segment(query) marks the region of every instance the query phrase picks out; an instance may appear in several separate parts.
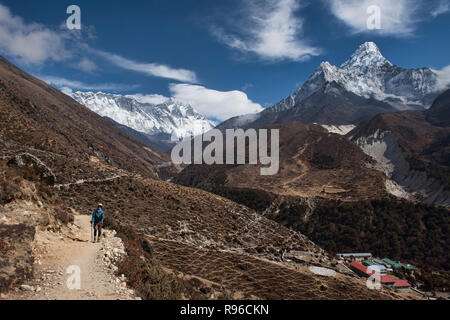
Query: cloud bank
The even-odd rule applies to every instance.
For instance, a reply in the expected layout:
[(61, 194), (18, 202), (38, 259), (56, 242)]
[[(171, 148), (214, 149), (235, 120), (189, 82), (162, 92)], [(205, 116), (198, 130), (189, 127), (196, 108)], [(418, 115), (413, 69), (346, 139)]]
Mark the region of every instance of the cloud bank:
[(445, 90), (450, 88), (450, 65), (449, 65), (440, 70), (432, 70), (438, 75), (437, 82), (437, 90)]
[(211, 28), (212, 33), (219, 41), (232, 48), (244, 52), (250, 52), (255, 54), (265, 60), (281, 60), (285, 59), (297, 61), (303, 61), (320, 54), (320, 50), (307, 43), (309, 42), (301, 37), (303, 26), (303, 19), (295, 15), (296, 11), (300, 8), (300, 2), (297, 0), (272, 0), (258, 1), (252, 0), (246, 2), (247, 6), (245, 9), (245, 18), (233, 23), (237, 33), (230, 33), (221, 28), (215, 27)]
[(28, 24), (24, 22), (22, 18), (13, 15), (8, 8), (0, 4), (0, 52), (5, 55), (13, 56), (26, 64), (40, 64), (50, 60), (57, 61), (61, 61), (70, 57), (70, 53), (66, 48), (64, 42), (64, 37), (60, 34), (45, 27), (39, 24), (34, 23)]
[[(20, 17), (14, 16), (6, 6), (0, 4), (0, 53), (17, 59), (26, 64), (31, 64), (40, 65), (48, 61), (53, 61), (60, 62), (75, 57), (71, 52), (84, 55), (89, 53), (93, 53), (114, 65), (123, 69), (142, 73), (151, 76), (192, 83), (198, 82), (195, 72), (189, 70), (173, 68), (167, 65), (156, 63), (143, 63), (134, 61), (112, 53), (94, 49), (85, 43), (84, 44), (80, 32), (71, 32), (60, 30), (52, 30), (40, 24), (34, 23), (27, 23)], [(97, 65), (91, 60), (84, 56), (79, 62), (75, 63), (72, 61), (69, 65), (88, 73), (98, 70)], [(87, 28), (88, 32), (87, 36), (90, 37), (91, 29)], [(73, 39), (77, 39), (77, 41), (68, 42)]]
[(184, 84), (170, 84), (169, 89), (175, 100), (181, 101), (190, 104), (198, 112), (210, 119), (214, 119), (223, 121), (232, 117), (240, 115), (259, 112), (263, 110), (262, 106), (250, 100), (244, 92), (240, 91), (232, 91), (224, 92), (211, 89), (198, 85)]
[[(426, 2), (417, 0), (324, 0), (334, 16), (349, 27), (352, 33), (376, 32), (381, 35), (402, 37), (413, 35), (416, 29), (417, 23), (432, 18), (449, 11), (449, 0), (427, 0)], [(369, 30), (367, 26), (367, 21), (370, 15), (366, 10), (373, 5), (380, 7), (380, 15), (381, 29), (375, 30)]]

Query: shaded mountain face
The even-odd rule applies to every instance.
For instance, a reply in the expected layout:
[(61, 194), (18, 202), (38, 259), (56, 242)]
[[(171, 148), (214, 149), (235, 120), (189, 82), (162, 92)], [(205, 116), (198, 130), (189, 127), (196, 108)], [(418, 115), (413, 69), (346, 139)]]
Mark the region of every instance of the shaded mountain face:
[[(75, 179), (85, 179), (102, 178), (100, 167), (114, 166), (147, 176), (158, 177), (158, 165), (169, 161), (167, 156), (158, 152), (150, 151), (148, 147), (135, 138), (127, 134), (108, 121), (78, 103), (71, 98), (19, 69), (0, 57), (0, 138), (2, 156), (7, 156), (22, 152), (28, 152), (37, 156), (49, 166), (53, 168), (57, 179), (57, 183), (71, 182)], [(84, 167), (83, 162), (90, 164)]]
[(450, 127), (450, 90), (447, 90), (435, 100), (430, 109), (426, 111), (426, 119), (432, 124), (437, 126), (446, 127)]
[[(260, 114), (257, 120), (245, 125), (245, 127), (255, 127), (292, 121), (299, 121), (306, 124), (316, 123), (332, 125), (342, 125), (356, 123), (365, 120), (378, 113), (394, 112), (395, 110), (390, 104), (376, 100), (372, 98), (367, 99), (348, 91), (335, 81), (323, 85), (325, 86), (304, 100), (298, 105), (292, 108), (274, 113), (275, 112), (264, 112)], [(227, 126), (227, 123), (220, 126)], [(237, 123), (235, 127), (240, 127)]]
[(91, 110), (104, 117), (114, 120), (114, 122), (120, 125), (122, 129), (128, 128), (139, 133), (136, 137), (146, 143), (150, 141), (156, 141), (149, 145), (155, 147), (159, 146), (163, 152), (170, 149), (174, 143), (170, 141), (172, 135), (177, 139), (199, 135), (213, 128), (215, 124), (194, 110), (190, 105), (181, 103), (171, 99), (159, 104), (154, 104), (143, 102), (136, 97), (111, 94), (100, 92), (95, 93), (91, 92), (76, 92), (68, 94), (74, 99)]
[(355, 124), (368, 119), (377, 114), (402, 110), (422, 110), (429, 107), (442, 90), (438, 86), (438, 75), (430, 68), (407, 69), (396, 66), (383, 57), (375, 43), (367, 42), (360, 46), (347, 62), (339, 67), (323, 62), (301, 88), (284, 100), (258, 114), (232, 118), (219, 126), (228, 128), (243, 125), (251, 127), (296, 120), (309, 124), (314, 122), (330, 125), (340, 125)]
[(144, 133), (140, 132), (129, 127), (121, 124), (108, 117), (104, 117), (116, 126), (125, 132), (138, 139), (149, 147), (167, 154), (169, 154), (170, 150), (176, 145), (176, 142), (172, 141), (170, 135), (162, 133), (155, 135), (151, 135)]
[(447, 91), (436, 99), (431, 108), (425, 111), (405, 111), (397, 113), (377, 115), (371, 120), (361, 124), (347, 135), (365, 152), (377, 161), (379, 170), (383, 172), (405, 190), (405, 197), (418, 200), (437, 205), (450, 206), (450, 127), (447, 120), (450, 107), (449, 92)]

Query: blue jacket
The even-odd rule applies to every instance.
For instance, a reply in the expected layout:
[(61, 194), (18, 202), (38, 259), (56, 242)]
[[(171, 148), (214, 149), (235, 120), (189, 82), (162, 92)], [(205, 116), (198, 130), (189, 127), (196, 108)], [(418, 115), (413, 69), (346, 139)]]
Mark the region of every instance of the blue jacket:
[(103, 212), (102, 208), (98, 208), (93, 211), (91, 222), (95, 224), (99, 223), (97, 224), (103, 225), (104, 215), (104, 210)]

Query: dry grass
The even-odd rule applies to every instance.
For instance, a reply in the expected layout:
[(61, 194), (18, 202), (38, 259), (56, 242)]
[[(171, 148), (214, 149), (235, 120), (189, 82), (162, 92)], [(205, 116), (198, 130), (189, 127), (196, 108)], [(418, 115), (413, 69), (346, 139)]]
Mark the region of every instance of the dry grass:
[(181, 296), (181, 289), (176, 278), (165, 273), (159, 264), (154, 259), (150, 245), (146, 239), (136, 233), (130, 228), (112, 222), (109, 226), (118, 232), (118, 236), (123, 240), (127, 253), (125, 259), (120, 263), (118, 273), (126, 275), (128, 282), (135, 290), (140, 297), (147, 300), (168, 300), (179, 299)]

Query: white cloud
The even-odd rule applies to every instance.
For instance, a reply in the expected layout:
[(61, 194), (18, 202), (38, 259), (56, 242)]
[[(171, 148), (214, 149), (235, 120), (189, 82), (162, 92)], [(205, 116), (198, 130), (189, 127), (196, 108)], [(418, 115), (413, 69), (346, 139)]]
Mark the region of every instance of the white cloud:
[(230, 47), (241, 51), (254, 53), (266, 60), (275, 60), (288, 59), (298, 61), (303, 61), (320, 54), (320, 49), (310, 45), (306, 40), (301, 38), (303, 26), (303, 20), (294, 14), (300, 8), (299, 0), (265, 0), (263, 3), (252, 0), (246, 2), (247, 6), (245, 15), (246, 19), (232, 23), (236, 30), (237, 35), (229, 33), (220, 28), (214, 27), (211, 30), (214, 36)]
[[(148, 75), (170, 79), (185, 82), (198, 82), (195, 72), (183, 69), (176, 69), (166, 65), (157, 63), (142, 63), (131, 60), (112, 53), (102, 51), (91, 48), (83, 42), (83, 38), (93, 38), (93, 27), (86, 27), (86, 31), (80, 32), (75, 30), (69, 32), (64, 29), (54, 31), (40, 24), (34, 23), (25, 23), (21, 17), (13, 15), (9, 9), (5, 6), (0, 4), (0, 53), (9, 56), (19, 59), (22, 62), (28, 64), (42, 64), (49, 60), (55, 61), (59, 62), (73, 57), (72, 50), (77, 53), (81, 51), (97, 54), (111, 63), (121, 68), (143, 73)], [(97, 68), (94, 62), (85, 57), (77, 63), (71, 60), (70, 65), (88, 73), (94, 72)]]
[(66, 49), (64, 45), (64, 38), (59, 34), (39, 24), (33, 23), (28, 24), (24, 22), (22, 18), (13, 15), (8, 8), (0, 4), (0, 53), (17, 58), (24, 63), (31, 64), (40, 64), (48, 60), (61, 61), (69, 57), (70, 53)]
[(430, 12), (433, 17), (436, 17), (442, 14), (444, 14), (448, 12), (450, 12), (450, 1), (448, 0), (441, 0), (436, 8)]
[(143, 63), (134, 61), (115, 54), (93, 49), (89, 49), (93, 52), (101, 56), (106, 59), (111, 63), (121, 68), (146, 74), (152, 76), (160, 77), (174, 80), (193, 83), (198, 81), (195, 72), (189, 70), (183, 69), (174, 69), (169, 66), (161, 64), (155, 63)]
[(59, 77), (49, 76), (42, 76), (37, 78), (39, 78), (50, 85), (54, 86), (62, 90), (67, 91), (75, 89), (82, 90), (86, 90), (97, 91), (101, 90), (112, 91), (120, 91), (136, 89), (139, 85), (132, 85), (112, 83), (96, 84), (87, 84), (79, 81), (71, 80)]
[(166, 97), (162, 95), (156, 94), (134, 94), (132, 95), (127, 95), (125, 96), (129, 98), (133, 98), (136, 100), (141, 103), (157, 104), (161, 104), (165, 102), (171, 98)]
[(190, 104), (200, 113), (211, 119), (225, 120), (235, 116), (246, 114), (259, 112), (264, 109), (257, 103), (252, 102), (244, 92), (240, 91), (235, 91), (223, 92), (210, 89), (198, 85), (184, 84), (171, 84), (169, 87), (174, 99)]
[(97, 70), (98, 68), (96, 64), (94, 62), (87, 58), (83, 58), (77, 65), (78, 68), (83, 71), (88, 73), (92, 73), (92, 72)]
[(445, 90), (450, 88), (450, 65), (449, 65), (440, 70), (432, 70), (438, 75), (437, 82), (437, 90)]
[[(353, 33), (375, 32), (381, 35), (402, 37), (412, 35), (416, 29), (417, 23), (449, 11), (449, 0), (428, 0), (425, 2), (418, 0), (324, 0), (328, 5), (333, 15), (348, 26)], [(380, 15), (381, 29), (370, 30), (367, 26), (367, 21), (371, 15), (367, 11), (369, 7), (374, 5), (380, 7)]]
[(417, 1), (413, 0), (333, 0), (329, 0), (330, 9), (335, 16), (350, 27), (354, 33), (365, 32), (372, 32), (375, 30), (369, 30), (367, 24), (370, 14), (366, 13), (369, 6), (375, 5), (379, 7), (381, 11), (381, 29), (376, 31), (384, 35), (392, 35), (403, 36), (411, 34), (414, 30), (414, 25), (416, 21), (414, 16), (417, 9)]

